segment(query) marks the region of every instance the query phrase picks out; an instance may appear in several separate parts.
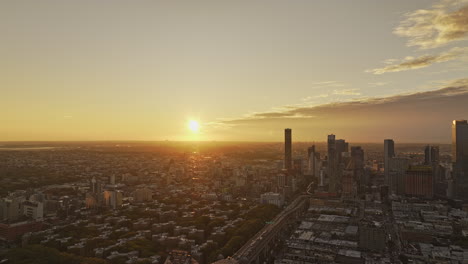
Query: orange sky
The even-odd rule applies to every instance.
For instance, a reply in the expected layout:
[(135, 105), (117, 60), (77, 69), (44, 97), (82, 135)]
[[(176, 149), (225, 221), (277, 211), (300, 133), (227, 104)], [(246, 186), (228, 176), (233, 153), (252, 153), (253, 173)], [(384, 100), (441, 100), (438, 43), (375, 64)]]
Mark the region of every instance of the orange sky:
[[(251, 1), (119, 1), (51, 1), (16, 0), (0, 2), (0, 90), (0, 141), (43, 140), (206, 140), (281, 141), (283, 128), (292, 127), (296, 141), (323, 141), (329, 132), (354, 141), (379, 141), (388, 137), (407, 142), (449, 142), (451, 119), (468, 119), (466, 108), (468, 55), (467, 35), (468, 0), (435, 1), (421, 0), (401, 0), (377, 2), (370, 0), (344, 1), (257, 0)], [(197, 120), (201, 127), (197, 134), (188, 129), (188, 120)]]

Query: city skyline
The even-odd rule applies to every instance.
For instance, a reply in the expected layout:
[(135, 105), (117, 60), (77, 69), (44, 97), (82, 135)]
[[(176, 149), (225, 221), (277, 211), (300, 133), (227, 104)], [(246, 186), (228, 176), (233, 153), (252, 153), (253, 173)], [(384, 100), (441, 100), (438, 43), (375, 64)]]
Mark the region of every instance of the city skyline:
[(73, 1), (47, 0), (0, 1), (0, 125), (0, 264), (260, 264), (355, 264), (468, 263), (468, 0), (317, 0), (250, 0), (228, 1), (211, 0)]
[(116, 0), (112, 4), (95, 2), (13, 1), (0, 3), (0, 34), (4, 39), (0, 54), (4, 59), (0, 62), (2, 95), (0, 103), (5, 110), (0, 112), (0, 141), (98, 141), (102, 140), (185, 141), (282, 141), (282, 128), (290, 127), (295, 131), (294, 140), (304, 142), (321, 141), (329, 134), (347, 135), (347, 140), (354, 142), (380, 142), (385, 138), (411, 143), (451, 143), (450, 125), (452, 120), (467, 119), (468, 83), (466, 72), (468, 65), (467, 29), (468, 0), (435, 1), (419, 0), (376, 3), (372, 1), (343, 2), (339, 1), (306, 2), (260, 1), (221, 3), (212, 1), (192, 2), (143, 2), (135, 5)]

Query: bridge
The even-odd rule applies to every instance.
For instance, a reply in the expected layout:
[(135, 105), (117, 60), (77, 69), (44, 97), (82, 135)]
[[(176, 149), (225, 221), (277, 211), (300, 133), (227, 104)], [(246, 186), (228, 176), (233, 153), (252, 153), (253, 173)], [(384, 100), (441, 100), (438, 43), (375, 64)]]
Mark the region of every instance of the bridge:
[(215, 264), (258, 264), (266, 262), (267, 263), (273, 260), (275, 249), (277, 249), (283, 239), (288, 237), (295, 226), (296, 221), (304, 211), (308, 209), (310, 196), (308, 195), (300, 195), (271, 221), (272, 223), (267, 225), (246, 243), (231, 257), (227, 259), (215, 262)]

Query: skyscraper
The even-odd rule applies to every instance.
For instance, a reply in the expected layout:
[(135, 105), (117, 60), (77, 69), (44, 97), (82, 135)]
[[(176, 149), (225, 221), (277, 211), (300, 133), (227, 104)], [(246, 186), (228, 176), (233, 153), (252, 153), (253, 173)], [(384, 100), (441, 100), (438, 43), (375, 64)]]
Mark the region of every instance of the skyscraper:
[(339, 139), (335, 140), (336, 158), (336, 163), (338, 166), (341, 162), (342, 164), (342, 153), (347, 152), (349, 152), (349, 144), (343, 139)]
[(429, 146), (429, 145), (425, 147), (425, 165), (431, 165), (435, 164), (439, 162), (439, 147), (435, 146)]
[(316, 150), (315, 145), (312, 145), (312, 146), (308, 148), (308, 160), (311, 156), (311, 154), (312, 156), (314, 152), (315, 154), (315, 148)]
[(355, 163), (356, 168), (363, 169), (364, 167), (364, 150), (359, 146), (354, 146), (356, 147), (351, 147), (351, 158), (352, 158), (354, 163)]
[(452, 151), (453, 173), (456, 182), (455, 186), (455, 190), (457, 198), (462, 199), (468, 199), (468, 194), (466, 191), (468, 187), (468, 122), (465, 120), (454, 120), (452, 124)]
[(392, 139), (385, 139), (384, 142), (384, 172), (385, 184), (391, 186), (391, 183), (389, 177), (390, 168), (389, 165), (389, 160), (394, 157), (395, 157), (394, 142)]
[(292, 131), (290, 128), (286, 128), (285, 131), (285, 148), (284, 167), (285, 169), (290, 170), (292, 169)]
[(316, 177), (318, 176), (319, 172), (320, 153), (316, 152), (316, 149), (314, 144), (313, 146), (309, 147), (308, 150), (308, 170), (310, 175)]
[(347, 167), (347, 170), (352, 169), (353, 169), (353, 175), (354, 179), (357, 183), (358, 192), (363, 192), (368, 182), (364, 174), (364, 150), (359, 146), (353, 146), (355, 147), (351, 147), (351, 158), (350, 162)]
[(464, 163), (462, 162), (468, 163), (468, 124), (467, 120), (454, 120), (452, 126), (452, 161), (455, 163)]
[(328, 156), (327, 167), (327, 171), (329, 179), (329, 191), (331, 192), (335, 192), (336, 190), (336, 144), (335, 135), (331, 134), (332, 135), (328, 135), (327, 144)]

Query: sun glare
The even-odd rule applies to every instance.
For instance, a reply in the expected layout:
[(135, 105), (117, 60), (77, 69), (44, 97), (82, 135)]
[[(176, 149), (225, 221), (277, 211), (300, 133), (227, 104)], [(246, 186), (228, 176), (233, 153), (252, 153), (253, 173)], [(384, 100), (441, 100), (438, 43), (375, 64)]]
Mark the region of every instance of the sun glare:
[(198, 133), (200, 129), (200, 126), (198, 122), (194, 120), (190, 120), (188, 124), (188, 127), (190, 131), (194, 133)]

